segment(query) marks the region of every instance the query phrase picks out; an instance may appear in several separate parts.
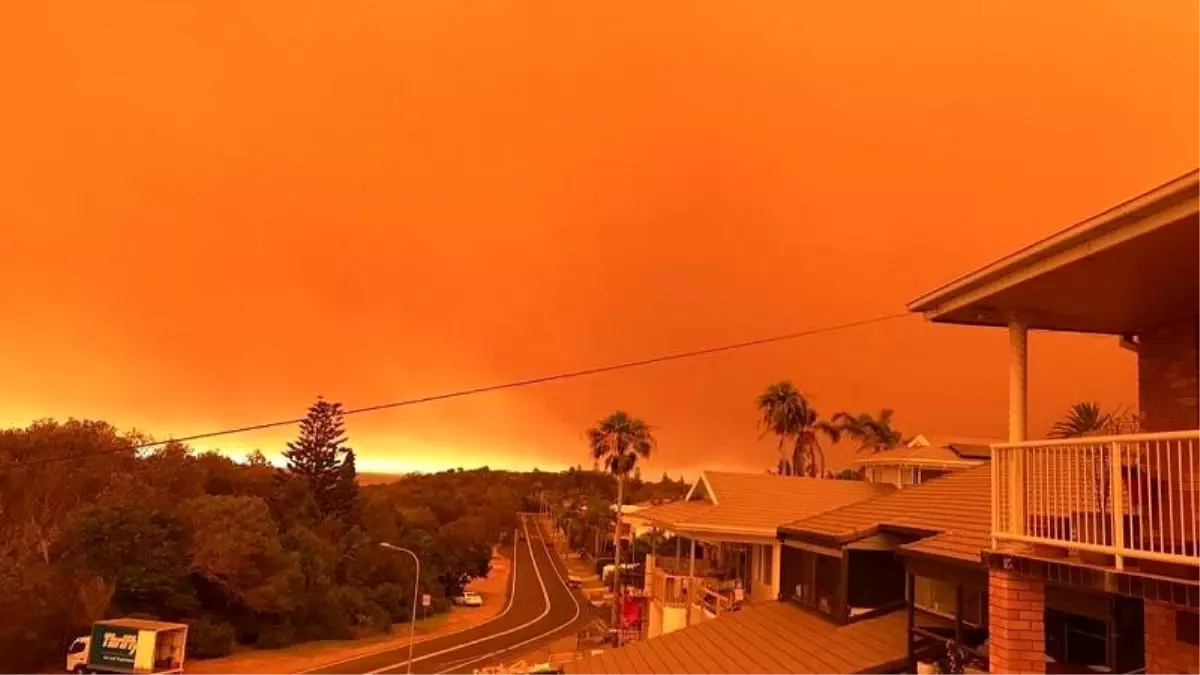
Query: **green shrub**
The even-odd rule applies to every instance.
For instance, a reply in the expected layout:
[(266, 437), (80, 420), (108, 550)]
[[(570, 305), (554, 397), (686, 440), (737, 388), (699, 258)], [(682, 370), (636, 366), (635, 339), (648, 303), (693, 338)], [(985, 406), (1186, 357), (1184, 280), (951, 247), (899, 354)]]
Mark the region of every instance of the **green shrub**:
[(288, 646), (296, 642), (297, 637), (295, 629), (291, 623), (286, 621), (281, 623), (268, 625), (262, 628), (259, 633), (255, 644), (258, 648), (265, 649), (276, 649)]
[(188, 658), (213, 658), (227, 656), (232, 653), (235, 640), (235, 630), (231, 624), (207, 617), (196, 620), (187, 621), (189, 627), (186, 654)]

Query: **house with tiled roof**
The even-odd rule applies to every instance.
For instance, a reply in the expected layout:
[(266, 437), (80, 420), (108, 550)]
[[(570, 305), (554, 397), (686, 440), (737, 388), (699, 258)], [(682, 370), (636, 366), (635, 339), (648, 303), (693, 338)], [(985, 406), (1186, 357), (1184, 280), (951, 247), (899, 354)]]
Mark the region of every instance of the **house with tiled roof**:
[(779, 596), (779, 560), (782, 549), (777, 537), (778, 527), (799, 517), (811, 516), (894, 491), (891, 486), (852, 481), (842, 481), (773, 475), (704, 471), (682, 501), (648, 507), (638, 512), (639, 518), (661, 530), (676, 535), (677, 551), (657, 551), (647, 557), (644, 594), (647, 600), (645, 634), (650, 638), (713, 618), (723, 611), (765, 601), (775, 601)]
[(868, 482), (890, 484), (900, 488), (920, 484), (957, 470), (983, 465), (990, 457), (990, 445), (998, 440), (953, 438), (919, 435), (910, 440), (902, 447), (880, 451), (854, 461)]
[(781, 526), (783, 582), (785, 598), (841, 622), (898, 612), (905, 616), (906, 655), (912, 664), (921, 659), (936, 660), (947, 639), (956, 638), (971, 649), (977, 666), (985, 663), (982, 647), (986, 640), (987, 574), (980, 555), (989, 545), (991, 468), (986, 465), (966, 469), (880, 498), (846, 506)]
[[(777, 527), (776, 538), (780, 548), (778, 600), (757, 603), (637, 644), (593, 656), (569, 665), (569, 673), (651, 673), (744, 672), (748, 673), (901, 672), (920, 658), (932, 658), (930, 646), (942, 647), (945, 639), (932, 643), (927, 635), (963, 633), (978, 630), (987, 601), (978, 591), (986, 586), (986, 572), (979, 555), (987, 545), (990, 502), (990, 475), (986, 466), (969, 469), (901, 491), (885, 490), (875, 496), (827, 509), (819, 507), (790, 511), (800, 518)], [(956, 623), (953, 600), (960, 577), (966, 594), (964, 620)], [(922, 619), (914, 622), (915, 612), (904, 611), (913, 597)], [(821, 485), (837, 491), (835, 484), (856, 482), (827, 480)]]

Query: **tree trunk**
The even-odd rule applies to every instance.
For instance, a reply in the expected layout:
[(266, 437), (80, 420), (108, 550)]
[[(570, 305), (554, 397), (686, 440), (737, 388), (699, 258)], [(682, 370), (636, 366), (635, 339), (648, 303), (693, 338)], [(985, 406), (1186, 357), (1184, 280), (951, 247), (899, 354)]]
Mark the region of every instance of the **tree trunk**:
[(618, 482), (617, 499), (616, 524), (614, 535), (614, 564), (613, 583), (614, 597), (613, 601), (612, 622), (613, 627), (617, 629), (617, 645), (621, 645), (622, 639), (619, 621), (620, 604), (621, 596), (620, 592), (621, 562), (621, 535), (624, 475), (618, 473), (617, 478)]

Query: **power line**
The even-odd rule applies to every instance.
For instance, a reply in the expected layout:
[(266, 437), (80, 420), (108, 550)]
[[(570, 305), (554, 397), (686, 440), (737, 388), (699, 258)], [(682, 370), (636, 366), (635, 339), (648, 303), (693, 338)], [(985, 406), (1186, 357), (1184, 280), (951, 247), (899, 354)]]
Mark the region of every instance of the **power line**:
[[(347, 416), (525, 387), (552, 382), (641, 367), (672, 361), (698, 357), (755, 347), (880, 323), (912, 315), (908, 311), (769, 337), (743, 341), (719, 346), (673, 353), (642, 359), (490, 385), (345, 410), (343, 414)], [(302, 417), (234, 428), (139, 444), (134, 446), (135, 451), (165, 445), (172, 442), (181, 443), (300, 424)], [(8, 463), (0, 467), (28, 466), (126, 452), (125, 448), (116, 450), (80, 455), (60, 456)]]

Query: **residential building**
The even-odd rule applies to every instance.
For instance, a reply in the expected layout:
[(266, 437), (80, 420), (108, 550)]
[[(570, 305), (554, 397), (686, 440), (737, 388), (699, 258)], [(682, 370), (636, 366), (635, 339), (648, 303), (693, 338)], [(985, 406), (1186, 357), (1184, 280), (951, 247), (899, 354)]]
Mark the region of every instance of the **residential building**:
[[(890, 492), (893, 487), (862, 482), (704, 471), (683, 500), (642, 509), (636, 515), (662, 530), (676, 535), (677, 551), (658, 551), (647, 557), (645, 594), (648, 599), (646, 637), (652, 637), (712, 618), (725, 610), (779, 598), (780, 543), (777, 538), (777, 527), (800, 516), (811, 515)], [(679, 538), (686, 538), (689, 542), (685, 550)]]
[[(1106, 651), (1104, 668), (1134, 669), (1129, 652), (1142, 652), (1146, 672), (1198, 672), (1197, 641), (1200, 524), (1197, 488), (1200, 484), (1200, 408), (1198, 404), (1198, 324), (1200, 320), (1200, 172), (1194, 171), (967, 275), (911, 303), (910, 307), (935, 322), (1006, 328), (1008, 335), (1008, 443), (993, 446), (990, 535), (987, 542), (990, 668), (996, 672), (1046, 672), (1052, 660), (1100, 660), (1099, 648)], [(1115, 346), (1136, 351), (1141, 433), (1059, 440), (1029, 440), (1027, 419), (1028, 335), (1035, 330), (1113, 335)], [(1053, 600), (1065, 590), (1083, 592), (1093, 599), (1093, 616), (1106, 607), (1119, 608), (1128, 623), (1107, 624), (1064, 617)]]
[(990, 457), (990, 446), (995, 440), (930, 438), (924, 435), (918, 435), (899, 448), (880, 451), (859, 459), (854, 462), (863, 471), (865, 480), (874, 483), (885, 483), (901, 488), (920, 484), (957, 470), (983, 465)]
[[(621, 536), (623, 540), (635, 540), (640, 537), (650, 534), (655, 527), (639, 515), (640, 511), (647, 508), (648, 504), (626, 504), (621, 507), (623, 531)], [(614, 515), (617, 507), (613, 505)]]
[[(1195, 171), (929, 294), (910, 305), (935, 322), (1007, 327), (1009, 335), (1009, 440), (992, 446), (989, 460), (883, 496), (796, 515), (777, 530), (780, 602), (757, 605), (653, 639), (569, 664), (567, 672), (916, 672), (918, 661), (943, 660), (952, 652), (970, 667), (999, 672), (1200, 672), (1200, 549), (1200, 423), (1198, 350), (1200, 315), (1200, 173)], [(1141, 433), (1049, 441), (1027, 440), (1028, 332), (1033, 329), (1117, 335), (1114, 347), (1136, 350)]]
[(696, 672), (797, 673), (911, 672), (916, 660), (935, 660), (945, 653), (948, 638), (975, 646), (974, 662), (981, 663), (986, 633), (987, 571), (979, 556), (989, 541), (990, 473), (987, 465), (963, 470), (924, 484), (810, 514), (778, 528), (781, 594), (778, 601), (762, 603), (625, 648), (599, 654), (568, 665), (571, 673), (692, 673)]
[[(570, 664), (569, 672), (643, 672), (650, 673), (727, 672), (918, 672), (920, 662), (945, 662), (951, 644), (968, 669), (1001, 672), (991, 659), (1020, 626), (994, 626), (992, 613), (1011, 610), (993, 600), (996, 591), (989, 555), (993, 501), (991, 467), (986, 465), (962, 470), (923, 484), (803, 518), (779, 527), (781, 601), (759, 604), (625, 648)], [(1145, 663), (1140, 599), (1077, 585), (1066, 578), (1047, 581), (1037, 609), (1017, 610), (1045, 617), (1047, 647), (1041, 657), (1051, 672), (1134, 672)]]

